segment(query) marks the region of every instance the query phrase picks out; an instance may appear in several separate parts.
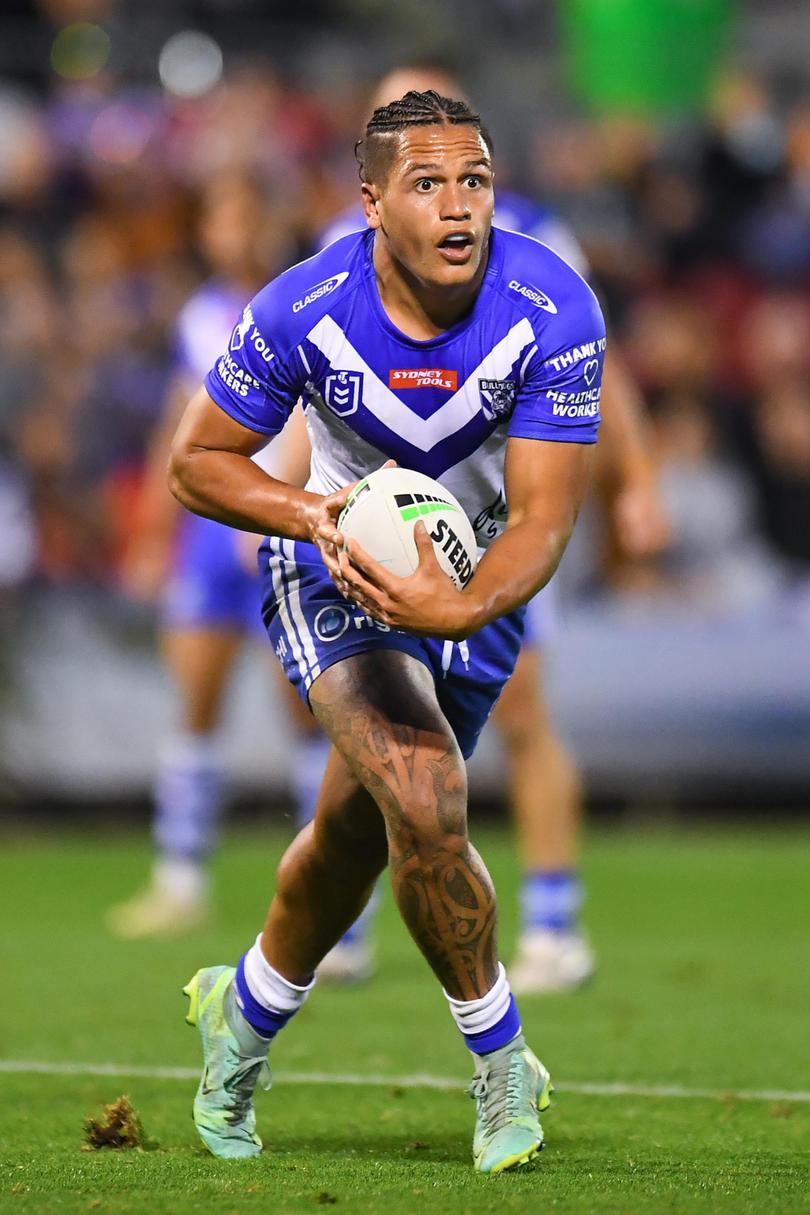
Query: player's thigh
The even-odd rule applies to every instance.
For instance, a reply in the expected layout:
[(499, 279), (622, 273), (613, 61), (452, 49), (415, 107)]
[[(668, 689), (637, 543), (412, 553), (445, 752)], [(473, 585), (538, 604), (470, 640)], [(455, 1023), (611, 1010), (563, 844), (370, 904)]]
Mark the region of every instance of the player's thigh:
[(198, 628), (168, 629), (161, 634), (161, 651), (165, 662), (174, 680), (182, 702), (184, 723), (188, 729), (203, 731), (212, 728), (217, 723), (227, 682), (243, 639), (242, 634), (235, 629)]
[(524, 646), (519, 654), (514, 671), (495, 706), (491, 719), (496, 729), (506, 742), (517, 742), (526, 738), (535, 738), (549, 726), (549, 712), (546, 697), (544, 662), (540, 650), (534, 646)]
[(432, 672), (416, 658), (397, 649), (376, 649), (352, 655), (330, 666), (310, 685), (309, 700), (314, 714), (353, 773), (373, 797), (385, 817), (389, 833), (401, 826), (464, 832), (466, 828), (466, 771), (456, 738), (438, 702)]
[(322, 852), (338, 854), (341, 858), (352, 857), (362, 864), (376, 858), (381, 870), (387, 861), (387, 841), (384, 820), (378, 805), (341, 753), (333, 746), (330, 750), (319, 795), (312, 827), (313, 835)]

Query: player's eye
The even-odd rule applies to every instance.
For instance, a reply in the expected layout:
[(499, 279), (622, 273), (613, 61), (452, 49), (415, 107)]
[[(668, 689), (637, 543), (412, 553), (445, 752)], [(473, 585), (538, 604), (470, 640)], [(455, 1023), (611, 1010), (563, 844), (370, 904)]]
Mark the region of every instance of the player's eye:
[(417, 191), (425, 193), (429, 192), (433, 188), (433, 183), (432, 179), (426, 178), (419, 178), (415, 184)]
[(483, 183), (483, 179), (478, 175), (471, 174), (467, 176), (466, 181), (467, 186), (471, 188), (479, 188)]

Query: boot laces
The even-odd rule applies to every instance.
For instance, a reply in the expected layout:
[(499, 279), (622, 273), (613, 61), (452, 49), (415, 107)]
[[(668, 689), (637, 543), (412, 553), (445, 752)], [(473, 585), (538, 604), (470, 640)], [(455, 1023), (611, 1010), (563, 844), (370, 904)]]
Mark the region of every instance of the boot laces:
[(467, 1093), (476, 1101), (478, 1115), (485, 1124), (489, 1133), (494, 1133), (513, 1119), (527, 1112), (525, 1108), (525, 1097), (520, 1056), (512, 1056), (486, 1065), (474, 1076)]
[(269, 1070), (265, 1056), (240, 1058), (237, 1064), (227, 1077), (224, 1086), (233, 1097), (228, 1117), (229, 1122), (236, 1123), (243, 1121), (247, 1115), (258, 1082), (262, 1081), (263, 1087), (269, 1088)]

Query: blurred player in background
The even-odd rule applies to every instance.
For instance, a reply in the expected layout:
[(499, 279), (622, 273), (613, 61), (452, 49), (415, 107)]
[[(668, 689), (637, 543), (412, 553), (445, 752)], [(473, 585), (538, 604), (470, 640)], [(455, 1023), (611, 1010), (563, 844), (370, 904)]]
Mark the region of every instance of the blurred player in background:
[[(201, 925), (210, 913), (207, 864), (217, 841), (226, 790), (217, 732), (233, 665), (244, 643), (252, 637), (268, 648), (261, 620), (256, 538), (183, 510), (165, 486), (170, 441), (188, 397), (227, 342), (246, 299), (288, 260), (283, 218), (274, 213), (257, 182), (234, 173), (216, 180), (204, 194), (198, 233), (200, 251), (212, 275), (187, 302), (176, 321), (176, 373), (163, 420), (153, 440), (136, 529), (123, 572), (125, 588), (138, 599), (161, 599), (160, 650), (179, 699), (179, 721), (164, 749), (155, 786), (153, 831), (156, 854), (150, 885), (127, 902), (111, 908), (107, 918), (114, 933), (125, 938), (180, 934)], [(311, 819), (329, 746), (313, 719), (283, 679), (278, 684), (294, 737), (290, 768), (298, 825)], [(256, 460), (293, 484), (305, 484), (309, 471), (309, 448), (300, 409), (279, 443)]]
[[(554, 635), (554, 589), (546, 587), (530, 605), (523, 647), (516, 668), (491, 716), (504, 746), (511, 809), (516, 826), (522, 871), (520, 937), (509, 975), (516, 992), (529, 994), (573, 988), (590, 978), (596, 959), (578, 921), (583, 892), (579, 866), (582, 789), (575, 762), (555, 729), (545, 694), (542, 652)], [(640, 394), (620, 355), (610, 346), (605, 362), (601, 403), (603, 422), (598, 454), (597, 479), (607, 511), (612, 542), (625, 558), (636, 559), (657, 553), (667, 541), (668, 529), (646, 433), (646, 420)], [(549, 246), (585, 277), (589, 274), (586, 257), (569, 227), (541, 203), (498, 185), (493, 226), (526, 234)], [(457, 77), (438, 63), (415, 61), (392, 70), (379, 83), (369, 103), (370, 111), (410, 91), (434, 90), (449, 97), (467, 96)], [(337, 216), (321, 236), (320, 248), (366, 226), (359, 203)], [(367, 922), (355, 928), (353, 959), (366, 970), (368, 964)]]

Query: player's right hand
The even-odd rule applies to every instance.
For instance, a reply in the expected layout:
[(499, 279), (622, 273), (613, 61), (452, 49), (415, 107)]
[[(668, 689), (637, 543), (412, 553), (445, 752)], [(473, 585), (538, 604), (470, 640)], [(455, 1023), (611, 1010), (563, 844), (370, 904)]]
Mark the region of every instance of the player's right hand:
[[(348, 598), (339, 561), (340, 554), (344, 547), (344, 537), (337, 527), (337, 521), (348, 499), (358, 482), (356, 481), (331, 494), (324, 496), (309, 521), (310, 541), (318, 547), (327, 569), (344, 598)], [(396, 467), (396, 460), (387, 460), (382, 467), (387, 468)]]
[(337, 521), (357, 481), (340, 490), (323, 497), (320, 503), (314, 510), (308, 524), (310, 541), (317, 546), (330, 575), (336, 582), (340, 572), (338, 560), (343, 544), (343, 538), (337, 527)]

